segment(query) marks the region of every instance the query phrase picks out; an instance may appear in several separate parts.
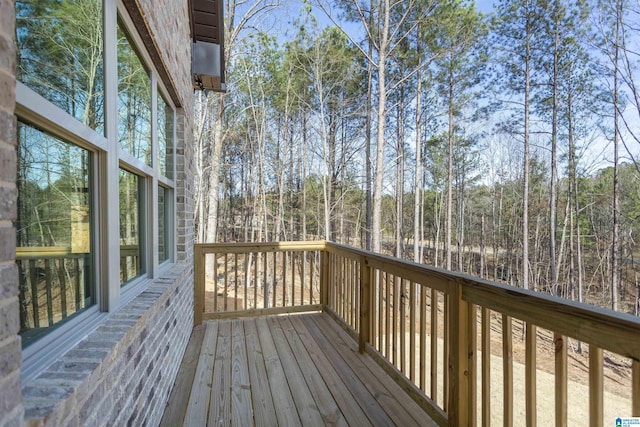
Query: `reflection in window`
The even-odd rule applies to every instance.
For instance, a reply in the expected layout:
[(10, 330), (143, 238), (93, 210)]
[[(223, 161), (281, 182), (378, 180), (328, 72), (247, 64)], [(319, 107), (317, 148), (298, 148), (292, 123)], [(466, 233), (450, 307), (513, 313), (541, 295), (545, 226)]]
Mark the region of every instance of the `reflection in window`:
[(118, 57), (118, 138), (120, 147), (146, 164), (151, 166), (151, 83), (148, 71), (144, 67), (138, 55), (132, 46), (124, 31), (119, 26), (117, 31), (118, 43), (117, 53)]
[(158, 188), (158, 244), (159, 264), (169, 259), (169, 253), (168, 249), (169, 237), (168, 233), (169, 233), (170, 228), (168, 223), (169, 217), (168, 209), (169, 203), (168, 197), (170, 192), (160, 185)]
[(158, 156), (159, 170), (161, 174), (170, 179), (173, 179), (173, 128), (174, 122), (173, 111), (169, 106), (162, 96), (158, 96), (157, 116), (158, 118)]
[(89, 152), (83, 149), (55, 138), (23, 123), (18, 123), (18, 169), (17, 184), (19, 195), (17, 229), (17, 263), (19, 272), (20, 331), (24, 347), (42, 335), (95, 303), (95, 294), (92, 277), (91, 239), (93, 224), (91, 218), (91, 162)]
[(17, 78), (36, 92), (83, 123), (103, 134), (104, 116), (103, 102), (104, 100), (102, 0), (61, 0), (53, 2), (29, 1), (19, 1), (15, 2), (16, 20), (17, 60)]
[(141, 178), (134, 174), (121, 169), (119, 178), (120, 206), (120, 283), (123, 285), (144, 273), (144, 264), (143, 253), (141, 249), (144, 245), (142, 232), (143, 226), (141, 223), (141, 206), (142, 208), (141, 198), (143, 191)]

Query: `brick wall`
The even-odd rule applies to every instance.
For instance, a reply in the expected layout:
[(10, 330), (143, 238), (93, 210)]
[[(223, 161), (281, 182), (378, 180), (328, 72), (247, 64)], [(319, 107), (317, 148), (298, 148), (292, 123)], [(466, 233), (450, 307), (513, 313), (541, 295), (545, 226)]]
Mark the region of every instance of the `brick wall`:
[(187, 343), (190, 335), (193, 322), (192, 311), (193, 289), (191, 268), (185, 264), (176, 264), (170, 271), (158, 279), (124, 308), (118, 311), (86, 338), (23, 389), (25, 417), (29, 425), (132, 425), (137, 426), (158, 424), (161, 418)]
[(193, 145), (191, 139), (191, 119), (193, 100), (190, 77), (190, 46), (187, 1), (155, 0), (125, 0), (128, 7), (135, 6), (143, 22), (137, 29), (149, 28), (154, 34), (142, 34), (143, 39), (153, 41), (164, 68), (165, 84), (180, 107), (177, 113), (176, 170), (176, 196), (177, 262), (127, 305), (112, 314), (99, 327), (26, 385), (22, 386), (20, 380), (21, 348), (18, 332), (19, 326), (17, 272), (15, 265), (15, 230), (12, 224), (16, 214), (15, 172), (16, 168), (15, 142), (16, 138), (14, 74), (14, 0), (0, 0), (0, 243), (0, 326), (0, 425), (51, 425), (155, 425), (159, 423), (191, 332), (193, 321), (193, 245), (194, 241), (193, 192)]
[(3, 244), (0, 248), (0, 425), (22, 425), (23, 415), (20, 374), (21, 358), (21, 343), (19, 335), (19, 315), (17, 269), (15, 263), (15, 230), (12, 224), (16, 217), (16, 206), (17, 194), (15, 185), (16, 173), (16, 122), (14, 114), (15, 106), (15, 56), (13, 36), (14, 32), (14, 0), (0, 0), (0, 240)]

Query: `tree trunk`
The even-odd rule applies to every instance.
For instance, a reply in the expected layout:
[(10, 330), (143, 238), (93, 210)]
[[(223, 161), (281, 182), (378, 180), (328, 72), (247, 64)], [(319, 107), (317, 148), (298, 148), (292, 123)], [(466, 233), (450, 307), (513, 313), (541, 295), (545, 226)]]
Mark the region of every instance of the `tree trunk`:
[(611, 253), (611, 306), (614, 311), (618, 311), (618, 293), (619, 279), (618, 275), (619, 253), (619, 187), (618, 174), (619, 152), (619, 128), (618, 93), (619, 87), (618, 74), (619, 70), (618, 66), (620, 29), (622, 6), (621, 0), (616, 0), (616, 16), (614, 58), (614, 85), (613, 89), (614, 117), (614, 133), (613, 142), (614, 154), (613, 177), (613, 194), (612, 209), (613, 219)]
[[(415, 128), (416, 140), (416, 160), (414, 186), (414, 255), (413, 260), (418, 263), (422, 263), (421, 253), (422, 239), (420, 226), (422, 221), (421, 216), (422, 194), (422, 166), (421, 117), (422, 111), (421, 107), (422, 73), (418, 69), (417, 76), (416, 101), (416, 124)], [(420, 57), (420, 41), (418, 36), (418, 45), (417, 49), (418, 53), (418, 57)], [(418, 33), (420, 32), (420, 25), (418, 25)]]
[(531, 18), (528, 13), (530, 6), (530, 0), (525, 0), (525, 9), (527, 12), (525, 52), (525, 68), (524, 117), (524, 145), (523, 168), (523, 203), (522, 226), (522, 287), (529, 290), (529, 273), (530, 269), (529, 262), (529, 185), (530, 176), (529, 131), (530, 85), (530, 62), (531, 48), (530, 43), (531, 33)]
[(446, 270), (452, 270), (452, 251), (451, 247), (452, 239), (452, 227), (453, 173), (453, 151), (454, 147), (453, 98), (453, 73), (450, 71), (448, 82), (448, 150), (447, 165), (446, 198), (445, 237)]

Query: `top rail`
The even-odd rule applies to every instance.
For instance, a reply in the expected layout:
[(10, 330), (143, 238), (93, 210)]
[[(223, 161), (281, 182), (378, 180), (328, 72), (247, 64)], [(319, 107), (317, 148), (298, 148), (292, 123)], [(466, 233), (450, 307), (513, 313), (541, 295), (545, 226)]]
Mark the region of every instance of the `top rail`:
[(640, 361), (640, 318), (631, 315), (532, 291), (505, 285), (459, 273), (428, 266), (330, 242), (325, 245), (329, 252), (347, 254), (351, 257), (363, 257), (371, 267), (379, 267), (424, 286), (428, 286), (449, 293), (457, 286), (462, 286), (462, 299), (467, 301), (539, 326), (603, 348), (635, 360)]
[(282, 242), (270, 242), (248, 243), (212, 243), (196, 244), (196, 248), (203, 254), (212, 253), (244, 253), (267, 252), (290, 251), (311, 251), (316, 250), (321, 251), (325, 250), (326, 245), (325, 241), (293, 242), (287, 240)]

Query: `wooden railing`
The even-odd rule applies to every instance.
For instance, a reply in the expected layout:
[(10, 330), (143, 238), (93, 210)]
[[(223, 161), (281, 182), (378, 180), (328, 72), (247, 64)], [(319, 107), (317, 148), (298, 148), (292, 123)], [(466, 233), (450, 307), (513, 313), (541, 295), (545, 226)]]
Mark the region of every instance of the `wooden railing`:
[(19, 247), (16, 252), (19, 273), (22, 278), (20, 314), (21, 322), (21, 330), (34, 329), (51, 326), (65, 319), (83, 308), (85, 295), (85, 275), (88, 264), (87, 254), (71, 252), (71, 248), (63, 247)]
[(324, 242), (278, 242), (276, 243), (230, 244), (200, 244), (195, 246), (195, 320), (198, 324), (204, 319), (210, 319), (262, 313), (276, 314), (322, 310), (321, 295), (321, 263), (325, 246)]
[[(628, 404), (614, 416), (640, 416), (640, 320), (634, 317), (537, 293), (327, 242), (286, 242), (265, 244), (196, 245), (196, 323), (208, 318), (324, 309), (359, 341), (360, 351), (370, 354), (438, 424), (463, 426), (500, 424), (507, 425), (570, 425), (569, 404), (582, 407), (591, 426), (602, 426), (605, 418), (605, 388)], [(586, 396), (571, 396), (568, 389), (581, 382)], [(215, 254), (210, 266), (216, 272), (205, 275), (206, 254)], [(208, 299), (212, 312), (204, 314), (206, 292), (216, 291)], [(285, 297), (303, 293), (300, 289), (309, 289), (308, 296), (298, 299)], [(582, 364), (585, 373), (583, 382), (577, 372), (569, 372)], [(540, 386), (542, 375), (553, 378), (550, 384)], [(617, 383), (605, 385), (605, 377), (614, 378)], [(246, 312), (234, 303), (240, 299), (245, 304)], [(538, 402), (538, 397), (549, 398), (552, 404)], [(270, 293), (259, 289), (272, 286)], [(572, 343), (578, 350), (568, 352)], [(518, 402), (523, 410), (515, 411)]]
[[(21, 279), (21, 296), (20, 315), (22, 331), (52, 326), (64, 320), (86, 307), (88, 303), (85, 299), (95, 297), (87, 287), (92, 279), (90, 271), (90, 253), (74, 253), (71, 247), (17, 247), (16, 252), (16, 261)], [(133, 245), (122, 245), (120, 253), (121, 275), (120, 279), (122, 283), (138, 275), (139, 263), (139, 256), (138, 247)]]

